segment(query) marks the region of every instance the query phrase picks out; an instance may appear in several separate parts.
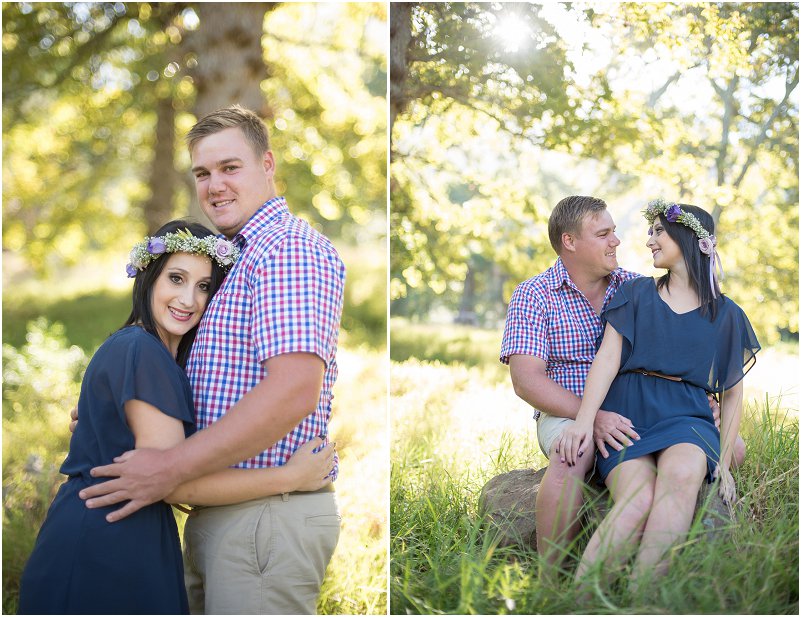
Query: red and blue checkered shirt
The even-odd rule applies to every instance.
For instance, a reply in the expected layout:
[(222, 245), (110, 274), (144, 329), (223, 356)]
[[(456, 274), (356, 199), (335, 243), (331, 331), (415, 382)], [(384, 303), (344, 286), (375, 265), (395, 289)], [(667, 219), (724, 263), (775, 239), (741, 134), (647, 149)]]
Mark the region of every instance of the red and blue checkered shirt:
[[(510, 356), (517, 354), (535, 356), (546, 360), (546, 376), (581, 398), (583, 394), (585, 381), (596, 352), (596, 340), (601, 333), (602, 320), (585, 296), (572, 282), (562, 261), (559, 257), (554, 265), (544, 272), (519, 284), (513, 293), (508, 308), (500, 356), (500, 362), (508, 364)], [(609, 275), (610, 283), (604, 295), (603, 310), (624, 281), (641, 276), (635, 273), (618, 268)]]
[(343, 300), (345, 269), (335, 249), (328, 239), (291, 214), (283, 197), (276, 197), (265, 203), (253, 216), (233, 240), (245, 246), (240, 257), (211, 301), (201, 322), (186, 368), (192, 386), (198, 429), (206, 428), (218, 419), (267, 375), (262, 363), (269, 358), (286, 353), (303, 352), (317, 354), (325, 363), (323, 385), (318, 405), (293, 431), (264, 452), (235, 466), (245, 468), (282, 466), (299, 446), (318, 435), (327, 436), (331, 410), (332, 389), (337, 376), (336, 350)]

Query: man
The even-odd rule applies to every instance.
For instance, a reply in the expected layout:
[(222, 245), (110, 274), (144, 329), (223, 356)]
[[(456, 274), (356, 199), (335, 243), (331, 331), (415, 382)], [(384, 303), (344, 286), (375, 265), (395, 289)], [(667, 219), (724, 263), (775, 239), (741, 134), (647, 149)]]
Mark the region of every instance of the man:
[[(344, 267), (329, 240), (289, 213), (284, 198), (277, 196), (274, 180), (275, 162), (264, 123), (252, 112), (235, 105), (206, 115), (187, 134), (198, 200), (207, 216), (222, 233), (242, 247), (242, 254), (203, 317), (187, 366), (195, 402), (199, 432), (167, 451), (141, 450), (125, 453), (111, 465), (94, 469), (93, 475), (118, 477), (82, 492), (90, 508), (131, 500), (106, 518), (112, 522), (166, 496), (176, 485), (227, 466), (265, 467), (282, 465), (298, 447), (316, 435), (327, 436), (333, 385), (337, 374), (336, 347), (344, 290)], [(255, 614), (273, 613), (314, 614), (321, 583), (339, 535), (339, 514), (330, 483), (318, 493), (290, 493), (236, 505), (195, 509), (185, 528), (187, 586), (192, 612)]]
[[(563, 560), (563, 550), (575, 537), (580, 529), (578, 514), (583, 502), (582, 487), (585, 476), (593, 469), (594, 457), (591, 451), (571, 467), (555, 449), (561, 432), (577, 416), (586, 378), (595, 355), (595, 342), (602, 329), (600, 315), (623, 282), (641, 275), (618, 268), (616, 249), (620, 242), (615, 233), (616, 227), (604, 201), (593, 197), (571, 196), (559, 201), (549, 218), (549, 240), (558, 257), (554, 265), (543, 273), (520, 284), (513, 293), (508, 310), (500, 357), (501, 362), (509, 364), (512, 383), (517, 395), (535, 408), (539, 445), (550, 462), (539, 488), (535, 509), (538, 552), (546, 558), (547, 563), (557, 565)], [(599, 410), (594, 424), (594, 442), (602, 456), (609, 457), (608, 446), (618, 451), (639, 437), (629, 420), (611, 410)], [(738, 438), (735, 459), (740, 463), (744, 456), (745, 444)], [(720, 409), (713, 405), (717, 422)]]

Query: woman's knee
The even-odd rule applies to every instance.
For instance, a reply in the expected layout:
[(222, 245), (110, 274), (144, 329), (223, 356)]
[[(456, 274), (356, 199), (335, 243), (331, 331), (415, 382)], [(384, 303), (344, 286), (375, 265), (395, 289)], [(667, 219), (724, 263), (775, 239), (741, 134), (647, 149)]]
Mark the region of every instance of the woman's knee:
[(660, 459), (657, 470), (657, 474), (662, 482), (666, 482), (673, 488), (677, 490), (697, 491), (707, 471), (705, 456), (696, 457), (673, 457)]

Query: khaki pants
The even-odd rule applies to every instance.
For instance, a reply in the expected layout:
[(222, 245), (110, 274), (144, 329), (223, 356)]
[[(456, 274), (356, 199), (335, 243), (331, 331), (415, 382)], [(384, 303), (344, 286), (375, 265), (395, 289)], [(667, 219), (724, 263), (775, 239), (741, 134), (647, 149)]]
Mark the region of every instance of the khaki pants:
[(184, 535), (185, 578), (191, 613), (198, 614), (314, 614), (325, 571), (338, 541), (341, 521), (334, 491), (314, 493), (293, 493), (268, 497), (239, 504), (198, 509), (187, 519)]

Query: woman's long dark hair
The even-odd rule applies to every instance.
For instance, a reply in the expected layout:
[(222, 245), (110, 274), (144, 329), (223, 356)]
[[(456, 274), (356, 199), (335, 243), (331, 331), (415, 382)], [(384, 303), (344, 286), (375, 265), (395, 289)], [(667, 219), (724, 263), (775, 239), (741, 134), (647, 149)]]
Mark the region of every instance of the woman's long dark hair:
[[(690, 285), (697, 295), (700, 301), (702, 315), (710, 314), (710, 320), (714, 321), (718, 308), (718, 300), (722, 295), (717, 283), (714, 288), (718, 298), (713, 297), (710, 282), (710, 262), (711, 256), (703, 254), (700, 249), (697, 236), (691, 228), (679, 222), (670, 222), (660, 213), (659, 219), (668, 235), (672, 239), (677, 243), (683, 255), (688, 273)], [(714, 236), (714, 221), (711, 215), (704, 210), (696, 206), (685, 204), (678, 204), (682, 211), (693, 214), (710, 234)], [(670, 270), (657, 280), (657, 289), (664, 287), (669, 291), (670, 275)]]
[[(165, 253), (147, 266), (144, 271), (138, 271), (135, 277), (132, 295), (132, 310), (129, 316), (121, 328), (136, 324), (140, 325), (148, 332), (160, 340), (152, 312), (152, 290), (159, 276), (171, 257), (171, 253)], [(217, 235), (201, 224), (183, 219), (168, 222), (152, 235), (160, 236), (186, 229), (195, 237), (200, 238)], [(198, 324), (184, 335), (179, 343), (176, 360), (180, 366), (184, 368), (197, 332)], [(207, 305), (222, 283), (227, 272), (212, 258), (211, 277)]]

